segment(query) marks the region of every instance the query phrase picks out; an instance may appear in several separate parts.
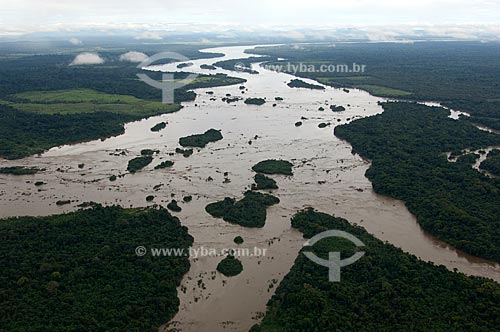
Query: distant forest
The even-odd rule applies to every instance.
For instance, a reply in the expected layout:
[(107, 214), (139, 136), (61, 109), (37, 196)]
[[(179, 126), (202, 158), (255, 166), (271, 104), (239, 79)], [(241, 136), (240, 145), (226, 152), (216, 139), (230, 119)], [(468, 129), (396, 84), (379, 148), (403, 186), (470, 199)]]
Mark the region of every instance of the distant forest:
[[(181, 89), (175, 90), (175, 105), (155, 106), (153, 102), (161, 102), (162, 91), (152, 87), (139, 80), (136, 75), (141, 69), (136, 68), (137, 64), (119, 61), (119, 55), (132, 47), (138, 50), (151, 54), (167, 50), (180, 52), (193, 59), (204, 57), (220, 56), (220, 54), (202, 53), (198, 51), (199, 46), (159, 45), (121, 45), (122, 49), (100, 52), (101, 56), (107, 60), (105, 64), (88, 66), (69, 66), (76, 53), (36, 55), (26, 54), (22, 55), (0, 56), (0, 158), (15, 159), (39, 153), (57, 145), (73, 143), (122, 134), (124, 123), (155, 115), (176, 111), (180, 109), (179, 102), (195, 100), (196, 95), (191, 89), (245, 83), (243, 79), (229, 77), (224, 75), (200, 75), (197, 79)], [(89, 99), (85, 103), (71, 98), (73, 92), (85, 90), (106, 94), (107, 100), (100, 100), (104, 96), (98, 95), (95, 100)], [(61, 93), (57, 103), (42, 99), (36, 94), (50, 92), (54, 95)], [(136, 98), (131, 106), (125, 106), (124, 97)], [(154, 79), (159, 79), (161, 74), (157, 72), (147, 72)], [(177, 73), (176, 78), (186, 77), (187, 73)], [(25, 99), (26, 94), (34, 99)], [(15, 51), (14, 44), (9, 46)]]
[[(411, 100), (439, 101), (448, 106), (471, 113), (470, 121), (482, 124), (500, 130), (500, 63), (497, 58), (500, 51), (500, 43), (462, 42), (416, 42), (412, 43), (349, 43), (270, 46), (247, 50), (248, 53), (272, 56), (287, 59), (269, 63), (271, 64), (301, 63), (307, 65), (353, 64), (366, 65), (365, 73), (315, 72), (294, 73), (298, 76), (315, 79), (324, 84), (339, 87), (350, 87), (363, 89), (377, 96)], [(280, 67), (286, 69), (286, 64)]]

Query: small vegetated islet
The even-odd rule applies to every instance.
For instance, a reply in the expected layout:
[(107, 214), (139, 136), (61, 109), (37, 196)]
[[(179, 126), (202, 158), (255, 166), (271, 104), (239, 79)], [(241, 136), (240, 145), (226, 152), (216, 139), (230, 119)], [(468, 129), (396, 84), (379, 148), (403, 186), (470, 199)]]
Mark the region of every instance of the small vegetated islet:
[(179, 144), (184, 147), (197, 147), (201, 148), (205, 147), (208, 143), (215, 142), (223, 139), (223, 136), (219, 130), (213, 129), (208, 129), (205, 133), (201, 134), (197, 134), (179, 138)]
[(142, 157), (137, 157), (129, 161), (127, 168), (128, 171), (133, 174), (147, 166), (153, 161), (153, 157), (151, 156), (140, 156)]
[(174, 199), (169, 203), (167, 204), (167, 208), (172, 211), (177, 212), (183, 211), (182, 210), (182, 208), (180, 207), (175, 199)]
[(330, 105), (330, 110), (334, 112), (341, 112), (346, 110), (344, 106), (336, 105)]
[(155, 167), (154, 169), (162, 169), (172, 167), (174, 164), (174, 162), (169, 160), (162, 162), (156, 166)]
[(252, 190), (263, 190), (278, 189), (278, 186), (275, 180), (268, 177), (262, 174), (258, 173), (254, 176), (255, 184), (252, 184)]
[(276, 160), (272, 159), (270, 160), (265, 160), (258, 163), (252, 167), (252, 170), (258, 173), (271, 174), (293, 175), (292, 168), (293, 164), (288, 161), (284, 160)]
[(298, 79), (292, 79), (287, 85), (292, 88), (303, 88), (319, 90), (323, 90), (326, 89), (322, 86), (308, 83), (302, 80)]
[(155, 154), (159, 153), (159, 150), (147, 149), (142, 149), (144, 150), (140, 150), (142, 151), (140, 152), (142, 156), (151, 156)]
[(246, 227), (263, 227), (265, 224), (267, 213), (267, 207), (278, 204), (280, 200), (276, 197), (268, 194), (264, 194), (257, 192), (247, 191), (241, 200), (237, 201), (233, 198), (226, 197), (224, 200), (206, 205), (205, 209), (209, 214), (216, 218), (221, 218), (228, 222), (237, 224)]
[(194, 149), (188, 149), (176, 148), (175, 152), (179, 154), (181, 154), (185, 157), (187, 158), (188, 157), (192, 155), (194, 151), (192, 150)]
[(166, 129), (167, 123), (165, 122), (161, 122), (157, 124), (150, 129), (153, 132), (158, 132), (164, 129), (165, 127)]
[(251, 105), (255, 105), (260, 106), (266, 103), (266, 100), (262, 98), (248, 98), (243, 102), (246, 104)]
[(239, 274), (243, 271), (243, 266), (240, 260), (237, 259), (233, 256), (229, 255), (226, 257), (218, 264), (216, 269), (221, 273), (227, 277), (231, 277), (235, 276)]

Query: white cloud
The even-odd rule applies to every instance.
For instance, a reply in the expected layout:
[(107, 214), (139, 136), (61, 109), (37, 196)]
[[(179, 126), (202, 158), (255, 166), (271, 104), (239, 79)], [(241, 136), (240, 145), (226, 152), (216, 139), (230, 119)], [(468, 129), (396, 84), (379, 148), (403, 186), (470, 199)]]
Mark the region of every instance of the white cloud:
[(101, 64), (105, 62), (97, 53), (93, 53), (85, 52), (76, 56), (75, 58), (70, 65), (88, 65)]
[(148, 57), (145, 53), (133, 51), (130, 51), (121, 55), (120, 56), (120, 61), (126, 61), (135, 63), (139, 63), (144, 61), (149, 58)]
[(135, 39), (147, 39), (158, 40), (162, 39), (162, 37), (159, 33), (155, 32), (151, 32), (147, 31), (135, 36)]
[(70, 38), (69, 41), (71, 44), (76, 46), (77, 45), (81, 45), (82, 43), (82, 41), (78, 39), (73, 37), (74, 38)]

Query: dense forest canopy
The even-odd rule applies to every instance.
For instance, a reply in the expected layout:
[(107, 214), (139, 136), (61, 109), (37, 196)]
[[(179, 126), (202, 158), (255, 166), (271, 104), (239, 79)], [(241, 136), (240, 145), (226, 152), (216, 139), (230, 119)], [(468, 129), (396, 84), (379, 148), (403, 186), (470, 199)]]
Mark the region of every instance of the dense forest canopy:
[[(365, 255), (355, 263), (341, 269), (341, 282), (330, 282), (328, 278), (328, 268), (320, 266), (300, 254), (291, 270), (279, 286), (275, 294), (269, 302), (267, 312), (260, 326), (253, 326), (251, 332), (313, 332), (336, 331), (355, 332), (359, 331), (372, 332), (386, 331), (397, 332), (413, 331), (417, 332), (440, 331), (468, 332), (472, 331), (485, 332), (496, 331), (500, 323), (500, 286), (491, 280), (467, 276), (449, 271), (444, 267), (424, 262), (419, 259), (375, 238), (360, 227), (351, 225), (346, 220), (310, 210), (298, 212), (292, 219), (292, 225), (309, 238), (321, 232), (332, 229), (345, 231), (355, 236), (363, 242)], [(328, 253), (338, 251), (349, 257), (355, 250), (352, 243), (338, 238), (320, 240), (314, 247), (314, 251), (318, 256), (327, 259)]]
[(155, 208), (129, 210), (118, 207), (102, 207), (94, 205), (93, 209), (46, 217), (25, 217), (0, 220), (0, 231), (2, 266), (0, 273), (0, 300), (2, 311), (0, 318), (0, 329), (8, 331), (155, 331), (162, 324), (167, 322), (178, 311), (177, 287), (190, 266), (188, 257), (138, 257), (135, 252), (136, 246), (186, 248), (192, 245), (193, 239), (181, 225), (178, 219), (170, 215), (165, 209)]
[(490, 146), (500, 145), (500, 136), (479, 130), (468, 123), (448, 118), (448, 111), (442, 108), (430, 107), (412, 103), (384, 103), (384, 114), (358, 120), (335, 128), (335, 135), (348, 141), (353, 146), (353, 151), (372, 161), (371, 166), (365, 175), (372, 181), (375, 192), (403, 200), (425, 230), (460, 249), (474, 255), (500, 262), (500, 192), (500, 180), (487, 177), (471, 167), (469, 162), (449, 162), (445, 152), (468, 149), (476, 150)]
[(489, 153), (488, 154), (486, 159), (480, 164), (480, 168), (489, 172), (494, 176), (500, 177), (500, 150), (496, 149), (497, 150), (493, 150)]
[(28, 155), (40, 153), (54, 146), (96, 139), (102, 137), (120, 134), (124, 132), (123, 123), (137, 119), (130, 115), (105, 112), (99, 112), (64, 115), (55, 114), (51, 115), (27, 112), (16, 110), (8, 106), (0, 105), (0, 157), (11, 159), (16, 159), (28, 156)]

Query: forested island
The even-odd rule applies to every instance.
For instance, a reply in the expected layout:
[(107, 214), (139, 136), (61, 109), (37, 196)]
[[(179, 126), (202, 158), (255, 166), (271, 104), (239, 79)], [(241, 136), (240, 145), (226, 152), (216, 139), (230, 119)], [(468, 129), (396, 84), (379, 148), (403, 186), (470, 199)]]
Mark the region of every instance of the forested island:
[(128, 171), (133, 174), (147, 166), (153, 161), (153, 157), (150, 155), (145, 155), (147, 156), (143, 156), (134, 158), (128, 162), (127, 171)]
[(288, 161), (284, 160), (279, 160), (271, 159), (269, 160), (265, 160), (258, 163), (253, 166), (252, 170), (258, 173), (271, 174), (293, 175), (292, 168), (293, 164)]
[(207, 205), (205, 209), (209, 214), (216, 218), (221, 218), (228, 222), (237, 224), (246, 227), (264, 227), (267, 215), (266, 211), (268, 207), (279, 203), (279, 199), (276, 197), (269, 194), (263, 194), (258, 192), (248, 191), (244, 193), (244, 198), (237, 201), (233, 198), (227, 197), (221, 201), (213, 203)]
[(167, 123), (165, 122), (161, 122), (157, 124), (150, 129), (153, 132), (158, 132), (164, 129), (165, 128), (166, 128)]
[(299, 79), (292, 79), (287, 85), (292, 88), (303, 88), (320, 90), (324, 90), (325, 88), (322, 86), (314, 84), (311, 84)]
[(239, 260), (233, 256), (229, 255), (223, 259), (217, 266), (216, 270), (218, 271), (227, 277), (231, 277), (235, 276), (239, 274), (243, 271), (243, 266), (240, 260)]
[(205, 133), (201, 134), (197, 134), (179, 138), (179, 144), (184, 147), (197, 147), (201, 148), (205, 147), (209, 143), (218, 141), (223, 139), (223, 136), (219, 130), (213, 129), (208, 129)]

